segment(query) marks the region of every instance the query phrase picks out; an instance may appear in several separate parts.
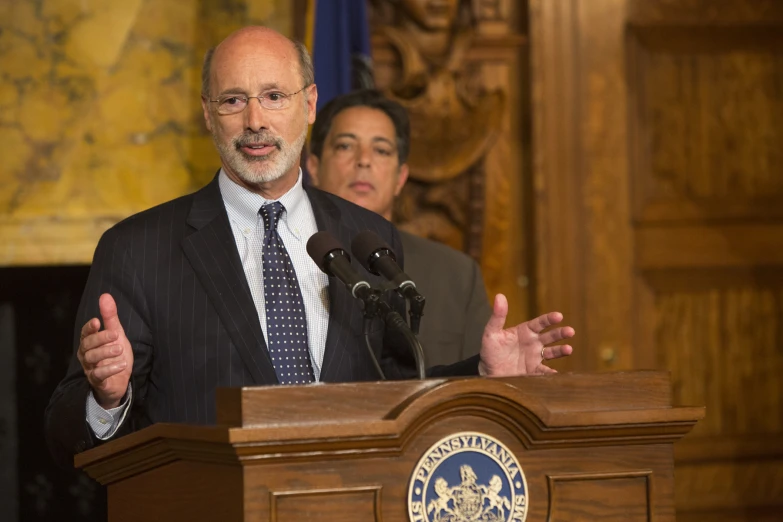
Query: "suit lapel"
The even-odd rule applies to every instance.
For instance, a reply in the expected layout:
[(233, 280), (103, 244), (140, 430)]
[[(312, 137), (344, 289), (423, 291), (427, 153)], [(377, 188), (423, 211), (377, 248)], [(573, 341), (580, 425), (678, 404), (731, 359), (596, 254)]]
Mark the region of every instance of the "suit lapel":
[(182, 240), (183, 251), (208, 295), (231, 339), (254, 380), (258, 384), (274, 384), (278, 382), (265, 342), (255, 307), (239, 257), (230, 224), (220, 192), (217, 175), (210, 184), (195, 194), (193, 204), (187, 222), (196, 230)]
[[(347, 325), (355, 313), (355, 300), (340, 281), (330, 276), (329, 285), (329, 294), (330, 302), (329, 319), (325, 350), (320, 379), (325, 382), (344, 382), (352, 379), (351, 368), (356, 365), (348, 360), (352, 357), (351, 352), (345, 348), (356, 342)], [(330, 232), (349, 252), (352, 237), (351, 230), (342, 223), (343, 216), (340, 211), (320, 190), (306, 186), (305, 190), (311, 202), (318, 230)], [(357, 263), (352, 260), (357, 270), (361, 270)]]

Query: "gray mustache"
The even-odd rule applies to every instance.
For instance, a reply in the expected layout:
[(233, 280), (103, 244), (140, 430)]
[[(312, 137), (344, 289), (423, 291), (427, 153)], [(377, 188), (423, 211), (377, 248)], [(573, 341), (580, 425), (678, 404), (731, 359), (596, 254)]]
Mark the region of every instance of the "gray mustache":
[(274, 145), (279, 151), (282, 147), (282, 140), (273, 136), (266, 134), (256, 134), (252, 135), (244, 135), (236, 139), (234, 144), (237, 149), (246, 146), (259, 145), (263, 144)]

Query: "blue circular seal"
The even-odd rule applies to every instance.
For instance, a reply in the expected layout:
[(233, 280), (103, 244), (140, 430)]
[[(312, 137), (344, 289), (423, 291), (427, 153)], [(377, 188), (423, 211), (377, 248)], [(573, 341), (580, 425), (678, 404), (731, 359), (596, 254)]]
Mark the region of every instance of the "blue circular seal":
[(527, 483), (522, 469), (516, 457), (498, 440), (485, 434), (474, 432), (460, 432), (442, 439), (427, 450), (414, 469), (409, 486), (408, 501), (409, 518), (411, 522), (524, 522), (528, 509)]

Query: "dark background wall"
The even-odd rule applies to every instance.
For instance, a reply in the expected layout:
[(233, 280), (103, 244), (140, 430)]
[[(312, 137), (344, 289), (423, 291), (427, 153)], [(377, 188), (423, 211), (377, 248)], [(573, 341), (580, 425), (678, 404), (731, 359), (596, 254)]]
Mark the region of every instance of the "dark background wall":
[(72, 352), (71, 342), (76, 312), (89, 269), (85, 266), (0, 268), (0, 519), (7, 522), (62, 521), (101, 521), (106, 519), (106, 497), (104, 488), (82, 473), (58, 467), (51, 458), (43, 436), (44, 411), (53, 390), (64, 375)]

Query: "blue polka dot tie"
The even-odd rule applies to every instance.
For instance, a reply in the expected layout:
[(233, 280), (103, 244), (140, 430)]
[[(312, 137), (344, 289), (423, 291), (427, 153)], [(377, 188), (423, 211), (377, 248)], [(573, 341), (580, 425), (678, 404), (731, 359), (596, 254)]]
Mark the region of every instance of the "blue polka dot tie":
[(303, 384), (315, 381), (309, 354), (305, 311), (301, 292), (293, 266), (283, 243), (277, 231), (277, 225), (284, 208), (280, 201), (261, 206), (260, 213), (264, 221), (265, 231), (263, 246), (263, 264), (265, 304), (267, 323), (267, 346), (280, 384)]

